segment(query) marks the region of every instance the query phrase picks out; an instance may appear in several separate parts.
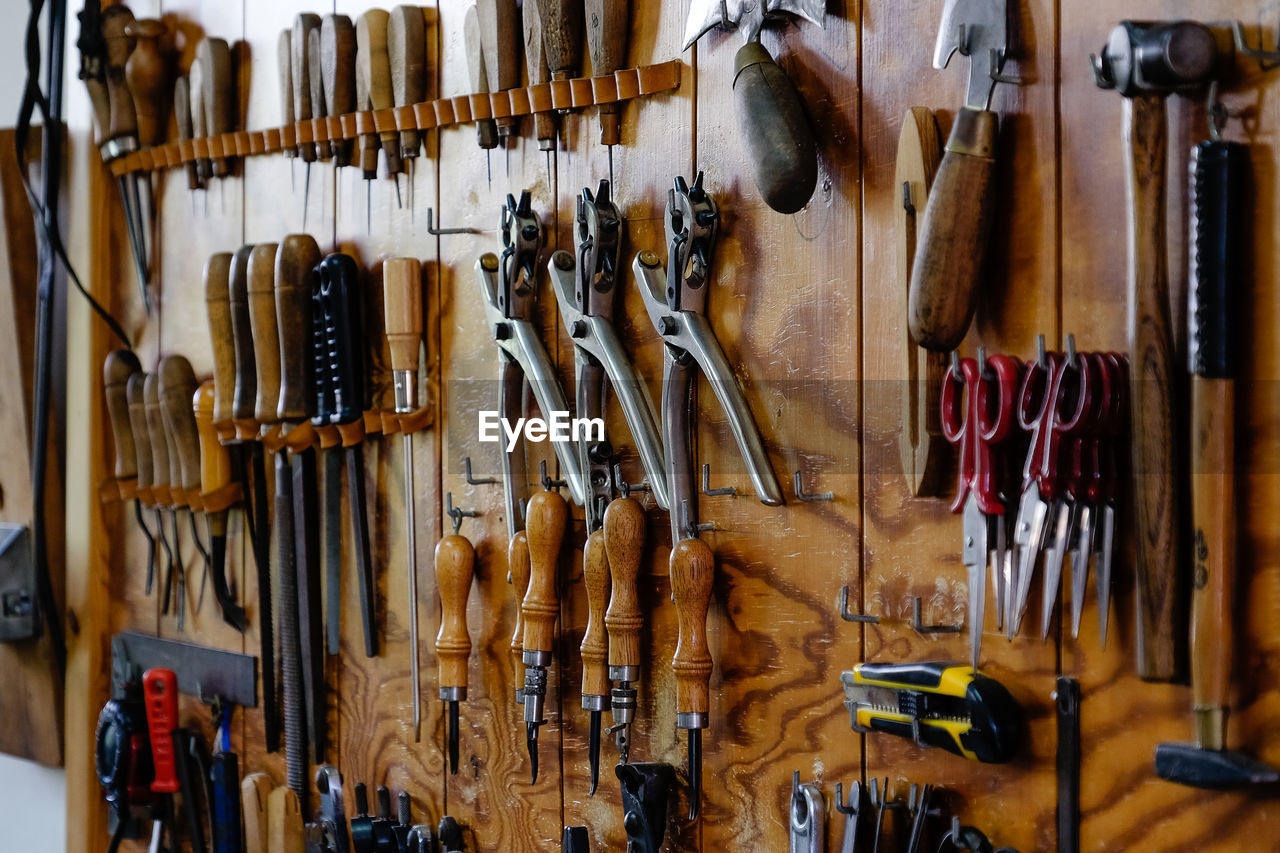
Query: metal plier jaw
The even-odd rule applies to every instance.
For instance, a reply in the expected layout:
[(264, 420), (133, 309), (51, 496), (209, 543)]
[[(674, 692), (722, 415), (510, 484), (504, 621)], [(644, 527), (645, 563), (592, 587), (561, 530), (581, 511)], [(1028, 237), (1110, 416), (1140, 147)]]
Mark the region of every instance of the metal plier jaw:
[[(613, 325), (618, 290), (616, 284), (620, 258), (621, 217), (609, 198), (609, 183), (603, 180), (595, 196), (585, 189), (578, 203), (579, 244), (577, 258), (562, 250), (553, 256), (548, 269), (563, 322), (575, 346), (575, 372), (579, 418), (603, 417), (606, 376), (618, 400), (657, 504), (664, 510), (669, 508), (666, 472), (655, 408), (645, 383), (634, 366)], [(579, 459), (584, 473), (589, 529), (598, 529), (603, 520), (603, 510), (620, 485), (613, 482), (612, 448), (585, 435), (579, 443)]]
[(316, 787), (321, 796), (321, 815), (315, 823), (307, 825), (308, 846), (314, 843), (317, 849), (326, 853), (350, 853), (351, 846), (345, 809), (343, 786), (341, 773), (333, 765), (325, 764), (318, 768), (315, 778)]
[[(568, 412), (569, 407), (556, 370), (533, 323), (536, 304), (536, 271), (541, 242), (541, 227), (537, 215), (530, 209), (529, 193), (524, 191), (518, 205), (510, 194), (502, 215), (504, 249), (501, 261), (490, 252), (480, 257), (475, 267), (487, 322), (503, 356), (501, 376), (501, 417), (513, 421), (522, 416), (521, 394), (524, 381), (528, 381), (543, 416), (549, 419), (553, 412)], [(526, 484), (522, 446), (503, 454), (504, 486), (509, 533), (514, 535), (519, 514), (516, 503)], [(552, 442), (573, 501), (582, 506), (585, 493), (582, 472), (575, 449), (569, 442)]]
[(776, 506), (784, 503), (779, 483), (771, 467), (758, 428), (734, 372), (706, 316), (705, 306), (718, 219), (716, 204), (703, 189), (701, 173), (691, 188), (679, 177), (669, 195), (666, 216), (668, 255), (665, 282), (657, 254), (642, 250), (633, 261), (633, 271), (651, 321), (666, 346), (663, 389), (663, 433), (666, 452), (672, 526), (676, 541), (696, 536), (697, 500), (690, 432), (689, 396), (696, 366), (705, 375), (726, 416), (757, 495), (765, 505)]

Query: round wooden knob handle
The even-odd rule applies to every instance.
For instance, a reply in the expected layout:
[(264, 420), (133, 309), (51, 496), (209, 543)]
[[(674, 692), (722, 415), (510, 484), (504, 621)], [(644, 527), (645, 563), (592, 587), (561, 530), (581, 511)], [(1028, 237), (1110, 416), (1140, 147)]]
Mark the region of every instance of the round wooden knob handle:
[(103, 371), (104, 389), (109, 417), (111, 423), (115, 450), (114, 476), (119, 480), (136, 480), (138, 473), (137, 453), (130, 415), (127, 388), (130, 378), (141, 372), (141, 365), (133, 351), (124, 349), (110, 352), (104, 362)]
[(531, 653), (550, 653), (553, 648), (556, 622), (559, 614), (558, 571), (559, 556), (568, 516), (568, 509), (564, 498), (552, 490), (535, 493), (529, 500), (526, 509), (526, 529), (530, 560), (530, 582), (522, 604), (524, 619), (524, 657), (527, 662)]
[[(156, 372), (145, 375), (144, 388), (145, 409), (149, 442), (153, 464), (152, 490), (157, 504), (167, 506), (174, 502), (171, 492), (172, 474), (168, 440), (165, 433), (165, 428), (160, 398), (160, 380)], [(177, 487), (180, 488), (180, 478)]]
[(610, 596), (610, 566), (607, 555), (604, 530), (597, 530), (589, 536), (583, 550), (583, 581), (586, 589), (588, 605), (588, 621), (580, 648), (583, 670), (581, 692), (587, 696), (607, 696), (610, 688), (607, 663), (609, 645), (605, 627), (605, 612)]
[(300, 421), (310, 417), (314, 399), (310, 391), (313, 369), (312, 312), (314, 271), (322, 256), (316, 240), (308, 234), (290, 234), (281, 241), (275, 257), (275, 305), (278, 330), (281, 377), (277, 416), (281, 421)]
[(640, 667), (640, 633), (643, 622), (636, 582), (642, 558), (647, 524), (647, 519), (639, 503), (631, 498), (613, 500), (605, 510), (603, 532), (611, 578), (612, 592), (605, 618), (609, 642), (608, 663), (610, 667), (636, 668)]
[[(451, 535), (443, 538), (437, 545), (435, 552), (435, 564), (436, 580), (441, 602), (442, 621), (436, 639), (436, 650), (439, 661), (439, 682), (442, 698), (463, 699), (468, 683), (467, 673), (468, 659), (472, 646), (466, 622), (467, 606), (474, 573), (475, 551), (470, 541), (461, 535)], [(451, 696), (444, 696), (446, 690), (450, 690)]]
[(199, 440), (200, 470), (200, 495), (206, 512), (221, 512), (237, 502), (241, 496), (240, 484), (233, 480), (230, 454), (227, 447), (220, 442), (214, 423), (215, 388), (213, 380), (207, 380), (198, 387), (192, 403)]
[(235, 431), (231, 422), (234, 405), (236, 370), (234, 331), (232, 325), (230, 294), (230, 279), (233, 257), (231, 253), (222, 252), (211, 255), (204, 268), (205, 300), (213, 357), (213, 377), (215, 392), (212, 415), (217, 430), (229, 437)]
[(277, 414), (280, 380), (280, 346), (274, 295), (276, 243), (257, 244), (251, 252), (247, 268), (248, 276), (247, 292), (251, 333), (256, 374), (256, 390), (254, 416), (259, 423), (270, 424), (278, 422)]
[(419, 364), (419, 352), (422, 336), (422, 302), (423, 286), (420, 261), (415, 258), (390, 258), (383, 264), (384, 309), (386, 333), (391, 353), (392, 369), (398, 371), (417, 371)]
[(161, 21), (154, 19), (138, 19), (127, 24), (124, 29), (125, 35), (136, 40), (125, 66), (125, 76), (133, 99), (137, 122), (139, 139), (142, 145), (153, 146), (163, 143), (167, 124), (168, 75), (165, 61), (159, 52), (158, 41), (168, 30)]
[(707, 714), (709, 710), (709, 681), (713, 666), (707, 639), (707, 617), (714, 575), (714, 558), (710, 549), (702, 540), (694, 538), (679, 541), (671, 552), (669, 569), (678, 622), (678, 640), (672, 664), (676, 680), (676, 707), (678, 714)]
[[(201, 481), (199, 435), (192, 407), (192, 403), (198, 384), (192, 366), (184, 356), (172, 355), (162, 359), (158, 367), (160, 400), (162, 407), (164, 427), (170, 439), (170, 450), (171, 490), (180, 485), (189, 500), (200, 493)], [(175, 469), (175, 450), (177, 465)]]
[(530, 557), (526, 531), (518, 531), (512, 538), (508, 550), (508, 567), (510, 575), (510, 581), (514, 589), (516, 601), (515, 623), (510, 648), (513, 659), (513, 666), (517, 695), (523, 690), (524, 678), (523, 656), (524, 620), (522, 604), (530, 584)]
[(139, 499), (148, 504), (154, 502), (152, 487), (154, 483), (153, 461), (150, 436), (145, 403), (145, 388), (146, 374), (139, 371), (129, 375), (126, 386), (126, 393), (128, 408), (128, 416), (135, 449), (137, 465), (137, 484)]

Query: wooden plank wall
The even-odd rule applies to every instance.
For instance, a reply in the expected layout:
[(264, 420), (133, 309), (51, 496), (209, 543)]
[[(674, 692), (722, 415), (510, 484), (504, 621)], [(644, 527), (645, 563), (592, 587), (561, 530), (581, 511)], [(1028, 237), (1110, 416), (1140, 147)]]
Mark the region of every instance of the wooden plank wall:
[[(959, 518), (947, 512), (948, 498), (910, 498), (897, 458), (904, 339), (894, 226), (894, 163), (900, 122), (911, 105), (936, 107), (944, 134), (966, 90), (967, 62), (936, 73), (929, 64), (941, 3), (831, 0), (826, 29), (795, 22), (766, 31), (764, 41), (803, 93), (821, 148), (818, 190), (806, 210), (787, 218), (764, 206), (744, 164), (729, 93), (739, 35), (713, 32), (688, 54), (680, 89), (625, 107), (622, 145), (615, 152), (616, 196), (628, 220), (625, 254), (661, 246), (666, 191), (673, 177), (701, 169), (724, 214), (711, 301), (712, 322), (741, 378), (781, 481), (800, 471), (807, 491), (834, 491), (831, 503), (797, 503), (771, 510), (755, 501), (715, 398), (701, 393), (697, 445), (715, 486), (735, 485), (741, 496), (703, 499), (718, 564), (711, 614), (713, 710), (706, 737), (704, 817), (686, 826), (684, 794), (672, 810), (670, 850), (783, 850), (792, 770), (821, 781), (830, 804), (835, 782), (878, 778), (945, 785), (962, 817), (1024, 852), (1055, 846), (1053, 679), (1059, 672), (1084, 685), (1083, 850), (1256, 850), (1258, 839), (1280, 837), (1280, 808), (1258, 794), (1207, 794), (1158, 781), (1151, 766), (1155, 743), (1190, 738), (1187, 688), (1144, 684), (1134, 676), (1131, 571), (1120, 565), (1109, 647), (1098, 648), (1095, 607), (1088, 607), (1078, 643), (1054, 630), (1049, 640), (985, 638), (984, 663), (1026, 706), (1031, 732), (1021, 758), (995, 769), (884, 737), (865, 741), (848, 729), (838, 674), (859, 660), (966, 659), (966, 635), (920, 635), (901, 623), (918, 594), (929, 622), (963, 621), (966, 596)], [(578, 647), (587, 616), (580, 580), (581, 510), (576, 518), (543, 746), (544, 775), (530, 787), (508, 648), (514, 616), (500, 487), (463, 481), (464, 457), (481, 477), (499, 473), (497, 448), (475, 442), (475, 408), (496, 408), (497, 356), (482, 319), (472, 267), (481, 252), (498, 250), (498, 210), (506, 193), (530, 188), (551, 249), (571, 245), (574, 195), (608, 174), (593, 112), (563, 118), (561, 144), (548, 163), (524, 120), (518, 145), (487, 162), (468, 125), (431, 132), (416, 174), (413, 209), (397, 207), (392, 185), (379, 179), (368, 197), (357, 170), (312, 166), (307, 224), (323, 248), (351, 252), (369, 272), (368, 310), (379, 313), (381, 261), (400, 254), (423, 259), (429, 317), (426, 384), (438, 417), (415, 441), (420, 638), (425, 718), (422, 744), (411, 736), (400, 437), (372, 437), (365, 450), (383, 644), (378, 659), (363, 657), (352, 573), (344, 574), (343, 654), (327, 664), (332, 759), (351, 781), (409, 789), (434, 823), (447, 810), (469, 827), (469, 850), (558, 849), (561, 825), (586, 823), (600, 848), (621, 849), (625, 837), (607, 742), (599, 793), (586, 797), (586, 714), (578, 708)], [(1237, 0), (1209, 3), (1018, 0), (1024, 56), (1011, 66), (1028, 85), (997, 87), (993, 107), (1004, 115), (993, 266), (964, 353), (979, 345), (1029, 358), (1038, 332), (1058, 347), (1070, 331), (1083, 349), (1125, 349), (1120, 97), (1095, 90), (1086, 62), (1118, 17), (1239, 18), (1257, 35), (1257, 6)], [(1237, 121), (1226, 135), (1251, 142), (1257, 185), (1255, 281), (1245, 334), (1250, 346), (1240, 425), (1245, 481), (1235, 744), (1280, 764), (1280, 538), (1275, 530), (1279, 356), (1280, 268), (1271, 242), (1278, 200), (1273, 159), (1280, 113), (1267, 95), (1273, 79), (1251, 71), (1227, 101), (1255, 110), (1247, 135)], [(120, 224), (95, 230), (93, 286), (126, 322), (146, 368), (171, 351), (187, 355), (201, 376), (212, 371), (200, 270), (209, 253), (277, 239), (302, 227), (303, 166), (275, 156), (250, 159), (239, 174), (192, 196), (177, 171), (161, 179), (160, 310), (147, 322), (140, 312)], [(73, 639), (69, 724), (91, 721), (105, 695), (105, 636), (126, 627), (255, 653), (256, 629), (242, 637), (221, 624), (211, 602), (182, 635), (143, 592), (143, 539), (122, 506), (75, 504), (69, 605), (84, 627)], [(444, 494), (482, 514), (462, 527), (480, 554), (468, 618), (475, 646), (463, 719), (461, 774), (444, 773), (444, 729), (431, 652), (439, 615), (430, 554), (442, 531)], [(251, 129), (278, 124), (275, 39), (299, 11), (330, 11), (299, 1), (233, 4), (196, 0), (137, 0), (136, 15), (162, 15), (181, 32), (187, 63), (199, 34), (219, 35), (235, 43), (241, 115)], [(642, 573), (647, 649), (633, 758), (684, 764), (672, 707), (675, 622), (667, 581), (668, 525), (649, 500), (649, 551)], [(461, 0), (428, 7), (433, 97), (466, 93)], [(686, 0), (633, 0), (632, 65), (680, 56)], [(657, 398), (663, 354), (628, 275), (623, 335)], [(91, 777), (70, 781), (73, 850), (105, 847), (105, 811)], [(243, 766), (283, 780), (283, 753), (265, 755), (259, 712), (239, 715), (233, 739)], [(100, 329), (72, 342), (76, 382), (100, 395), (100, 363), (111, 343)], [(1186, 145), (1205, 133), (1201, 105), (1175, 101), (1172, 182), (1177, 187)], [(541, 330), (567, 384), (572, 382), (572, 350), (544, 284)], [(231, 563), (238, 592), (257, 621), (252, 562), (236, 515)], [(99, 429), (75, 452), (92, 487), (109, 474), (109, 436)], [(892, 619), (866, 628), (840, 621), (834, 602), (845, 584), (853, 604)], [(442, 225), (474, 228), (473, 235), (430, 236), (425, 225), (429, 205)], [(84, 769), (88, 732), (69, 732), (69, 766)], [(119, 203), (99, 173), (94, 197), (116, 215)], [(94, 425), (106, 419), (99, 397), (81, 402)], [(331, 9), (356, 17), (368, 4), (338, 0)], [(183, 519), (183, 563), (199, 566)], [(1183, 253), (1173, 247), (1174, 280), (1185, 287)], [(828, 849), (838, 848), (841, 821), (831, 812)], [(184, 713), (207, 724), (208, 714), (192, 700)], [(1169, 234), (1182, 234), (1177, 191)]]

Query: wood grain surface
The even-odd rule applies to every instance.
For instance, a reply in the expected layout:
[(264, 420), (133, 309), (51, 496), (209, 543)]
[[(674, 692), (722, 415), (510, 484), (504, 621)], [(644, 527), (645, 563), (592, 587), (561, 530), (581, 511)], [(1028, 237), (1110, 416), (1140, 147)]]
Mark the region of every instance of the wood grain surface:
[[(1041, 644), (1037, 614), (1011, 643), (988, 622), (982, 663), (1025, 707), (1029, 734), (1016, 760), (995, 768), (849, 728), (838, 676), (859, 661), (963, 660), (967, 635), (917, 633), (908, 622), (917, 596), (927, 623), (964, 623), (967, 594), (959, 517), (948, 512), (955, 472), (943, 470), (940, 496), (913, 496), (898, 454), (909, 344), (898, 234), (902, 196), (895, 172), (900, 124), (911, 106), (932, 108), (945, 135), (965, 97), (967, 59), (935, 72), (930, 63), (941, 3), (832, 0), (824, 29), (798, 19), (765, 28), (762, 41), (801, 94), (819, 149), (817, 192), (803, 211), (788, 217), (767, 208), (750, 176), (731, 96), (739, 34), (715, 29), (682, 53), (688, 0), (632, 0), (627, 65), (684, 61), (679, 90), (625, 103), (612, 162), (626, 267), (641, 248), (666, 256), (663, 215), (672, 178), (702, 172), (722, 215), (708, 298), (709, 321), (733, 364), (779, 480), (835, 499), (766, 508), (753, 494), (725, 417), (705, 381), (698, 387), (696, 449), (714, 488), (733, 486), (737, 496), (702, 497), (699, 511), (715, 561), (708, 625), (711, 668), (700, 819), (687, 825), (685, 741), (676, 727), (676, 609), (671, 600), (669, 523), (649, 494), (634, 494), (648, 520), (637, 568), (640, 671), (631, 760), (671, 762), (682, 784), (669, 810), (667, 850), (786, 850), (791, 773), (819, 782), (830, 804), (836, 783), (888, 778), (896, 794), (912, 782), (941, 785), (960, 817), (1022, 852), (1055, 848), (1054, 676), (1074, 675), (1083, 687), (1082, 850), (1256, 850), (1280, 822), (1273, 796), (1182, 789), (1155, 778), (1154, 745), (1191, 737), (1189, 688), (1140, 682), (1135, 670), (1134, 512), (1123, 499), (1108, 646), (1101, 648), (1092, 579), (1078, 640), (1054, 626)], [(545, 148), (536, 121), (521, 121), (505, 146), (486, 153), (469, 124), (427, 131), (417, 167), (398, 184), (323, 160), (309, 166), (282, 156), (246, 157), (240, 170), (192, 192), (176, 170), (154, 174), (159, 216), (153, 316), (142, 315), (114, 182), (85, 145), (93, 208), (89, 286), (124, 322), (145, 371), (170, 354), (186, 355), (200, 380), (214, 367), (201, 271), (212, 255), (309, 231), (322, 252), (347, 251), (360, 263), (375, 423), (397, 429), (383, 328), (383, 262), (397, 256), (422, 262), (424, 338), (419, 397), (437, 416), (413, 437), (416, 531), (412, 564), (406, 537), (402, 437), (371, 431), (363, 446), (381, 654), (365, 658), (348, 506), (342, 506), (341, 654), (327, 658), (329, 758), (353, 782), (411, 792), (416, 818), (433, 825), (447, 812), (463, 823), (469, 851), (558, 849), (563, 825), (588, 825), (594, 849), (623, 849), (625, 837), (611, 738), (602, 743), (600, 790), (588, 798), (587, 713), (581, 709), (581, 648), (590, 613), (583, 575), (584, 511), (573, 505), (559, 564), (558, 615), (538, 783), (529, 786), (524, 723), (512, 691), (521, 672), (510, 652), (520, 601), (509, 580), (507, 528), (497, 445), (477, 441), (476, 411), (497, 408), (498, 352), (484, 319), (473, 266), (482, 252), (500, 252), (499, 211), (507, 193), (529, 189), (544, 229), (544, 256), (576, 245), (575, 198), (611, 172), (594, 110), (557, 115)], [(1082, 350), (1126, 350), (1124, 155), (1120, 96), (1096, 89), (1085, 64), (1119, 17), (1241, 19), (1250, 40), (1258, 37), (1257, 5), (1135, 0), (1121, 11), (1101, 1), (1018, 0), (1018, 48), (1006, 69), (1026, 85), (997, 85), (991, 108), (1001, 116), (992, 240), (974, 321), (960, 348), (1031, 357), (1037, 333), (1054, 349), (1073, 331)], [(107, 635), (128, 628), (255, 654), (259, 644), (256, 573), (240, 509), (230, 513), (228, 575), (251, 620), (244, 636), (223, 623), (213, 603), (194, 613), (202, 569), (184, 509), (177, 546), (189, 578), (185, 632), (142, 589), (147, 547), (126, 504), (98, 496), (114, 462), (102, 384), (102, 359), (117, 345), (77, 307), (70, 326), (69, 393), (86, 422), (68, 428), (68, 589), (71, 659), (66, 717), (71, 851), (104, 849), (106, 811), (92, 773), (92, 724), (107, 693)], [(1274, 522), (1280, 477), (1280, 344), (1280, 263), (1270, 250), (1278, 209), (1274, 80), (1248, 63), (1223, 98), (1254, 114), (1225, 133), (1253, 145), (1255, 256), (1242, 337), (1248, 356), (1236, 388), (1239, 556), (1230, 746), (1280, 764), (1280, 569), (1280, 536)], [(201, 0), (138, 0), (137, 17), (164, 17), (186, 70), (200, 35), (231, 43), (239, 121), (249, 129), (281, 126), (276, 40), (300, 12), (361, 16), (368, 2), (230, 4)], [(477, 514), (461, 527), (477, 553), (464, 622), (471, 639), (458, 776), (449, 775), (435, 651), (441, 608), (431, 557), (446, 528), (445, 499)], [(1185, 147), (1205, 135), (1202, 98), (1170, 99), (1168, 261), (1176, 378), (1185, 318)], [(469, 94), (463, 2), (426, 5), (427, 98)], [(624, 276), (617, 330), (657, 400), (664, 353), (629, 274)], [(266, 753), (261, 709), (244, 709), (232, 729), (242, 768), (284, 782), (284, 752)], [(573, 386), (573, 345), (542, 275), (536, 324), (566, 387)], [(417, 610), (424, 719), (420, 744), (412, 737), (408, 621)], [(644, 478), (621, 412), (610, 403), (605, 421), (629, 483)], [(852, 609), (881, 617), (878, 626), (842, 622), (835, 605), (843, 585)], [(550, 447), (530, 446), (528, 472), (558, 473)], [(208, 709), (186, 696), (182, 718), (211, 735)], [(828, 810), (827, 850), (840, 850), (842, 820)], [(416, 566), (418, 601), (406, 596), (409, 566)], [(429, 234), (428, 208), (435, 224), (467, 233)], [(582, 75), (591, 74), (589, 52), (578, 44)]]

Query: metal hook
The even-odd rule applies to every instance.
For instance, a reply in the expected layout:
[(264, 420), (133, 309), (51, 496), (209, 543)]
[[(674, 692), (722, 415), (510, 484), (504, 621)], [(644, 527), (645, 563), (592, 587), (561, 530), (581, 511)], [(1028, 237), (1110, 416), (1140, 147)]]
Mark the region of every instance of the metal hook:
[(969, 57), (971, 53), (968, 43), (967, 34), (967, 28), (965, 23), (962, 22), (957, 25), (956, 36), (956, 51), (963, 57)]
[(463, 458), (464, 476), (465, 482), (469, 485), (477, 485), (494, 484), (498, 483), (498, 479), (489, 477), (483, 478), (475, 478), (473, 475), (472, 462), (471, 457), (468, 456)]
[(854, 815), (858, 813), (858, 802), (860, 791), (860, 785), (856, 780), (851, 786), (848, 804), (844, 799), (842, 782), (836, 782), (835, 808), (839, 813), (847, 815)]
[[(477, 233), (475, 229), (465, 227), (459, 228), (452, 228), (434, 227), (433, 212), (432, 208), (428, 206), (427, 213), (427, 229), (428, 233), (434, 236), (444, 235), (465, 234)], [(504, 216), (506, 215), (504, 207)]]
[(825, 502), (834, 500), (834, 492), (830, 491), (818, 493), (806, 493), (803, 487), (801, 472), (797, 469), (793, 474), (793, 482), (795, 497), (802, 502)]
[(981, 346), (977, 348), (977, 357), (976, 357), (979, 376), (985, 378), (987, 374), (987, 360), (985, 347)]
[(709, 463), (704, 463), (702, 467), (702, 491), (705, 496), (737, 496), (736, 489), (732, 486), (714, 489), (710, 489), (710, 467)]
[(567, 481), (554, 479), (549, 476), (547, 470), (547, 461), (544, 459), (540, 461), (540, 481), (545, 491), (557, 490), (566, 486)]
[(623, 499), (630, 497), (630, 493), (634, 491), (647, 492), (651, 491), (650, 485), (644, 481), (634, 484), (629, 483), (623, 478), (620, 463), (615, 462), (613, 466), (613, 480), (615, 488)]
[(1046, 370), (1048, 369), (1048, 365), (1046, 347), (1046, 340), (1044, 334), (1038, 334), (1036, 338), (1036, 362), (1039, 367)]
[(847, 584), (841, 586), (838, 597), (838, 611), (842, 620), (849, 622), (872, 624), (880, 624), (880, 616), (852, 613), (849, 608), (849, 589)]
[(1237, 21), (1232, 23), (1232, 29), (1236, 50), (1243, 55), (1258, 61), (1261, 71), (1265, 73), (1280, 67), (1280, 51), (1269, 51), (1262, 48), (1262, 38), (1260, 33), (1259, 40), (1259, 46), (1255, 48), (1247, 44), (1244, 37), (1242, 24)]
[(463, 518), (475, 518), (479, 517), (480, 513), (474, 510), (467, 510), (460, 508), (455, 508), (452, 501), (452, 496), (451, 492), (446, 492), (446, 508), (445, 513), (452, 521), (454, 535), (458, 535), (460, 530), (461, 525)]
[(693, 523), (688, 499), (681, 502), (680, 514), (681, 526), (682, 530), (694, 533), (711, 531), (715, 529), (714, 523)]
[(952, 350), (950, 353), (950, 368), (955, 375), (957, 380), (963, 382), (963, 375), (961, 367), (960, 357), (958, 351)]
[(913, 613), (911, 627), (917, 632), (922, 634), (941, 633), (961, 633), (964, 629), (964, 624), (936, 624), (928, 625), (924, 624), (922, 616), (923, 606), (922, 598), (918, 596), (913, 596)]
[(916, 216), (916, 209), (912, 201), (911, 189), (911, 185), (910, 181), (902, 181), (902, 205), (908, 216)]
[(1074, 334), (1071, 333), (1066, 336), (1066, 358), (1068, 366), (1074, 369), (1079, 368), (1079, 362)]
[(1003, 53), (995, 48), (990, 48), (989, 53), (989, 66), (992, 70), (989, 75), (992, 82), (1003, 83), (1013, 85), (1024, 85), (1025, 81), (1022, 77), (1015, 75), (1010, 75), (1002, 73), (999, 69), (1002, 68), (1006, 58)]

